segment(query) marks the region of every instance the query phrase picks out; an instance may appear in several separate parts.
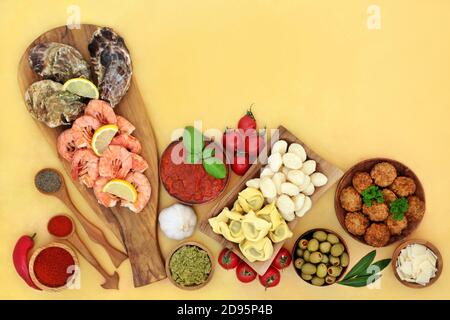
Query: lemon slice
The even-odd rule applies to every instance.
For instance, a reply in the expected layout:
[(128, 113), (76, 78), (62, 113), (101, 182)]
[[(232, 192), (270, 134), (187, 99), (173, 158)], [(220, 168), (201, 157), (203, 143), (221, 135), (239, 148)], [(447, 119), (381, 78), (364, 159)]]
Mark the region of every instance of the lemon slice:
[(94, 83), (84, 78), (74, 78), (65, 82), (63, 86), (63, 89), (75, 94), (79, 96), (94, 99), (98, 99), (99, 97), (99, 92), (97, 88)]
[(119, 179), (112, 179), (103, 187), (102, 191), (105, 192), (112, 194), (120, 198), (133, 203), (137, 200), (137, 192), (135, 188), (132, 184), (125, 180)]
[(108, 147), (111, 141), (118, 131), (118, 126), (113, 124), (108, 124), (110, 125), (105, 125), (100, 127), (96, 130), (94, 134), (91, 142), (91, 146), (96, 155), (100, 156)]

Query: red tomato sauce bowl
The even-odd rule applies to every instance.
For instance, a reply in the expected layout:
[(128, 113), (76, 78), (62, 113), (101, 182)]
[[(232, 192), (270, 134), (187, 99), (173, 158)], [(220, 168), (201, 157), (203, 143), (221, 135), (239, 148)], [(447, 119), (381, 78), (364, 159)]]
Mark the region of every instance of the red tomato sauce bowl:
[[(195, 164), (190, 164), (185, 162), (185, 150), (181, 141), (172, 141), (164, 151), (161, 157), (160, 164), (160, 178), (163, 185), (167, 192), (173, 197), (179, 201), (186, 204), (203, 204), (214, 200), (218, 198), (220, 194), (224, 191), (228, 183), (230, 173), (229, 164), (225, 165), (227, 173), (225, 179), (217, 179), (207, 173), (200, 162)], [(226, 163), (224, 155), (224, 163)]]

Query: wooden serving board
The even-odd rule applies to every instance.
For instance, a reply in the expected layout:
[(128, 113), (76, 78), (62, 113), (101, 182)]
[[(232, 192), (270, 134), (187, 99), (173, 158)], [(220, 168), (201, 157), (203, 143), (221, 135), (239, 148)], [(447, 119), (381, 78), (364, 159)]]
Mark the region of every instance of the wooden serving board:
[[(272, 257), (266, 261), (262, 262), (249, 262), (241, 253), (238, 245), (227, 240), (221, 235), (214, 233), (208, 221), (209, 218), (217, 216), (222, 211), (224, 207), (232, 207), (240, 192), (247, 187), (245, 184), (250, 179), (259, 177), (260, 172), (263, 164), (259, 161), (250, 167), (246, 174), (236, 181), (230, 181), (230, 184), (233, 183), (227, 191), (226, 195), (219, 199), (213, 207), (204, 214), (204, 218), (200, 223), (200, 230), (207, 235), (216, 240), (224, 246), (233, 250), (238, 256), (244, 260), (260, 275), (264, 274), (270, 266), (276, 255), (283, 245), (284, 241), (274, 245), (274, 251)], [(302, 145), (307, 153), (307, 158), (317, 161), (317, 167), (316, 171), (321, 172), (328, 177), (328, 181), (326, 185), (316, 189), (314, 193), (311, 197), (313, 204), (333, 185), (342, 177), (343, 171), (338, 168), (321, 157), (284, 127), (280, 126), (278, 129), (280, 140), (285, 140), (289, 144), (294, 143), (298, 143)], [(300, 218), (296, 219), (288, 223), (290, 230), (293, 230)], [(273, 138), (271, 142), (268, 146), (267, 153), (264, 151), (261, 153), (270, 155), (271, 146), (275, 141)]]
[[(126, 208), (119, 207), (113, 208), (106, 208), (98, 204), (93, 192), (75, 181), (74, 184), (92, 208), (108, 225), (124, 245), (129, 257), (133, 274), (134, 286), (139, 287), (166, 278), (165, 268), (158, 244), (157, 231), (158, 202), (159, 196), (158, 155), (156, 141), (143, 99), (133, 76), (129, 90), (120, 103), (114, 110), (118, 114), (123, 116), (133, 123), (137, 130), (132, 134), (142, 142), (142, 156), (149, 162), (149, 167), (145, 173), (150, 182), (152, 190), (150, 201), (144, 210), (137, 214)], [(19, 85), (23, 96), (29, 86), (34, 82), (40, 80), (39, 76), (31, 70), (28, 60), (28, 51), (38, 43), (53, 41), (68, 44), (80, 51), (86, 61), (90, 61), (88, 50), (88, 44), (92, 34), (99, 27), (94, 25), (81, 25), (79, 29), (70, 30), (66, 26), (58, 27), (43, 34), (31, 43), (20, 60), (18, 74)], [(56, 141), (58, 135), (68, 127), (50, 128), (43, 123), (36, 120), (35, 122), (57, 156)], [(70, 177), (70, 164), (60, 157), (66, 171)], [(22, 106), (25, 113), (26, 107)]]

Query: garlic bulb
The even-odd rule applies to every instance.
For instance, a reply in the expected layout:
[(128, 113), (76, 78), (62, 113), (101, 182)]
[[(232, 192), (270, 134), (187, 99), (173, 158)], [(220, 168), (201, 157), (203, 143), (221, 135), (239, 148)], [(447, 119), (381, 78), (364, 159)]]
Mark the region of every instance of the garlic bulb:
[(181, 204), (177, 203), (164, 209), (160, 212), (159, 219), (160, 228), (168, 238), (176, 240), (181, 240), (189, 237), (193, 234), (197, 222), (197, 218), (194, 211), (191, 207)]

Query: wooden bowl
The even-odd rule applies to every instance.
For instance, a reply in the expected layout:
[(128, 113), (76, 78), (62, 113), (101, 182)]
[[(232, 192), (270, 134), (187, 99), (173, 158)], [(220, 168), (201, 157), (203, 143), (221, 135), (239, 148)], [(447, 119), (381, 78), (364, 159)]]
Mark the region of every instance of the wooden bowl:
[[(424, 288), (430, 286), (437, 281), (440, 276), (442, 272), (443, 266), (443, 261), (442, 256), (438, 249), (430, 242), (425, 240), (411, 239), (412, 240), (407, 240), (401, 243), (395, 250), (393, 254), (391, 263), (395, 276), (399, 282), (406, 286), (410, 288)], [(437, 257), (437, 271), (435, 277), (431, 278), (429, 283), (425, 285), (421, 285), (416, 283), (412, 283), (401, 279), (398, 274), (396, 268), (397, 261), (399, 257), (401, 250), (412, 244), (420, 244), (425, 246), (431, 250)]]
[[(335, 283), (342, 279), (346, 272), (348, 267), (350, 264), (350, 256), (349, 252), (348, 247), (344, 239), (338, 234), (334, 231), (329, 229), (323, 228), (317, 228), (307, 231), (300, 236), (299, 236), (294, 245), (292, 253), (293, 262), (294, 262), (296, 258), (298, 258), (296, 251), (298, 247), (298, 244), (301, 239), (308, 239), (308, 240), (312, 238), (312, 234), (316, 231), (323, 231), (327, 233), (331, 233), (337, 236), (340, 242), (344, 245), (345, 251), (348, 254), (349, 258), (349, 263), (346, 268), (345, 266), (343, 269), (339, 277), (336, 278), (336, 282)], [(295, 271), (300, 278), (301, 279), (311, 285), (313, 285), (308, 281), (304, 280), (301, 276), (301, 272), (299, 269), (295, 268), (294, 263), (293, 264), (293, 268), (294, 266)], [(328, 284), (324, 283), (323, 287), (329, 286), (335, 284)]]
[(58, 247), (63, 249), (67, 251), (72, 257), (74, 261), (74, 265), (76, 268), (75, 273), (79, 268), (79, 264), (77, 256), (73, 249), (66, 245), (58, 242), (54, 242), (42, 247), (41, 247), (34, 251), (30, 259), (29, 264), (29, 270), (30, 276), (33, 282), (36, 286), (45, 291), (56, 292), (63, 291), (61, 290), (67, 289), (67, 284), (60, 287), (49, 287), (41, 283), (36, 276), (34, 269), (34, 264), (35, 260), (40, 253), (44, 250), (51, 247)]
[[(425, 206), (426, 206), (424, 189), (420, 181), (413, 171), (403, 164), (395, 160), (384, 158), (371, 158), (358, 163), (345, 172), (345, 173), (339, 182), (335, 194), (335, 198), (334, 202), (336, 215), (341, 225), (351, 237), (364, 244), (368, 245), (364, 240), (364, 236), (356, 236), (347, 231), (345, 224), (345, 215), (347, 211), (341, 207), (339, 198), (342, 191), (345, 188), (352, 185), (352, 179), (355, 173), (359, 171), (368, 172), (370, 173), (370, 171), (374, 165), (380, 162), (387, 162), (393, 165), (396, 169), (399, 176), (404, 176), (412, 178), (416, 185), (416, 190), (414, 194), (423, 201)], [(417, 228), (421, 221), (409, 223), (406, 229), (404, 229), (400, 235), (392, 235), (387, 245), (387, 246), (398, 241), (402, 240), (413, 232)]]
[[(165, 264), (166, 272), (168, 278), (172, 284), (179, 288), (186, 290), (195, 290), (199, 289), (203, 287), (210, 282), (214, 269), (214, 262), (213, 257), (209, 249), (201, 244), (195, 242), (187, 241), (189, 242), (184, 242), (175, 247), (169, 254)], [(173, 279), (170, 268), (169, 264), (173, 254), (179, 249), (185, 246), (195, 246), (201, 249), (206, 252), (211, 262), (211, 271), (209, 274), (207, 279), (202, 283), (198, 285), (192, 286), (185, 286), (178, 283)]]
[[(231, 167), (229, 163), (226, 164), (227, 176), (226, 174), (225, 181), (226, 179), (223, 189), (214, 197), (210, 199), (203, 201), (187, 201), (180, 198), (170, 192), (169, 191), (162, 177), (162, 172), (161, 167), (162, 159), (164, 158), (170, 147), (174, 146), (173, 145), (181, 142), (181, 140), (175, 140), (170, 143), (162, 153), (159, 165), (159, 175), (161, 183), (170, 196), (174, 197), (178, 202), (189, 205), (203, 204), (212, 202), (214, 201), (221, 196), (226, 189), (228, 185), (230, 176)], [(226, 159), (226, 155), (224, 153), (224, 159)], [(228, 162), (230, 161), (225, 161)]]

